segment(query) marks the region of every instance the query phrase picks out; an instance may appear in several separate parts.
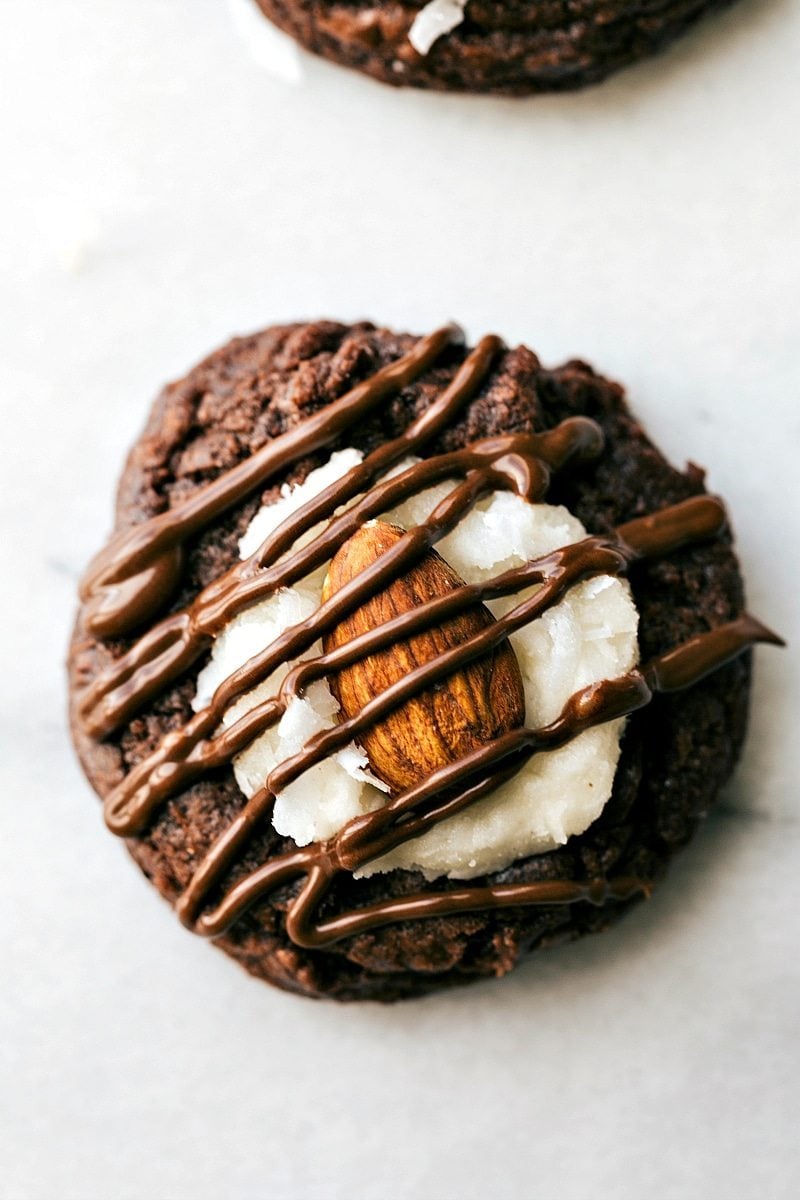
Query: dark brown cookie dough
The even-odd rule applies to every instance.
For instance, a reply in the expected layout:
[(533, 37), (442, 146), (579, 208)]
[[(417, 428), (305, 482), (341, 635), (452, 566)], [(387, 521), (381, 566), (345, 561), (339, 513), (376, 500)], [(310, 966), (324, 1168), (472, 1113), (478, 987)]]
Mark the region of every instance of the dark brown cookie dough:
[[(349, 326), (325, 321), (274, 328), (231, 342), (162, 392), (122, 474), (117, 503), (116, 529), (123, 529), (165, 511), (414, 346), (416, 339), (361, 323)], [(558, 851), (523, 860), (490, 878), (492, 882), (590, 878), (619, 873), (657, 880), (707, 812), (734, 767), (745, 730), (750, 665), (748, 653), (685, 692), (660, 697), (629, 720), (612, 798), (597, 823)], [(297, 884), (271, 894), (217, 941), (250, 972), (279, 986), (312, 996), (391, 1000), (509, 970), (526, 950), (605, 928), (632, 902), (500, 910), (394, 924), (310, 952), (295, 945), (286, 936), (284, 912)], [(520, 347), (501, 352), (476, 399), (428, 452), (453, 449), (487, 435), (550, 428), (566, 417), (586, 414), (602, 425), (607, 445), (601, 459), (555, 480), (547, 499), (565, 504), (595, 533), (703, 491), (702, 471), (692, 466), (681, 474), (664, 461), (625, 406), (622, 390), (576, 360), (554, 370), (544, 369), (530, 349)], [(727, 535), (634, 569), (630, 578), (640, 615), (640, 646), (645, 659), (740, 614), (743, 604), (741, 577)], [(189, 720), (199, 664), (111, 738), (99, 743), (86, 736), (76, 718), (76, 701), (101, 669), (131, 644), (127, 639), (103, 641), (89, 635), (80, 614), (68, 656), (73, 734), (87, 777), (103, 797), (171, 731)], [(219, 769), (166, 803), (141, 838), (128, 841), (131, 854), (164, 897), (174, 904), (203, 856), (245, 803), (230, 768)], [(172, 608), (183, 606), (238, 558), (237, 540), (262, 502), (277, 495), (277, 485), (241, 504), (191, 543), (182, 583)], [(454, 345), (418, 381), (405, 388), (344, 441), (368, 450), (403, 431), (412, 417), (425, 409), (453, 376), (466, 351)], [(397, 871), (360, 881), (346, 876), (324, 902), (324, 913), (434, 887), (414, 873)], [(226, 878), (226, 886), (292, 845), (266, 826)], [(328, 454), (303, 460), (287, 477), (298, 480)]]
[(516, 95), (577, 89), (600, 81), (621, 68), (659, 52), (709, 11), (723, 7), (732, 0), (496, 0), (467, 0), (464, 22), (437, 40), (426, 55), (418, 53), (408, 39), (409, 30), (426, 0), (257, 0), (261, 8), (273, 22), (313, 52), (392, 84), (436, 89)]

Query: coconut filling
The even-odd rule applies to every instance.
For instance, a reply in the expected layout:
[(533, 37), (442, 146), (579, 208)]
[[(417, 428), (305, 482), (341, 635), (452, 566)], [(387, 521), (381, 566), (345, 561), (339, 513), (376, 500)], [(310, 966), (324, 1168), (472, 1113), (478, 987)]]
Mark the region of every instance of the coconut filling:
[[(462, 880), (502, 869), (520, 858), (551, 851), (587, 829), (599, 816), (611, 794), (625, 719), (589, 729), (558, 750), (535, 754), (520, 772), (490, 795), (359, 870), (361, 876), (397, 869), (419, 869), (429, 880), (444, 875)], [(601, 575), (572, 587), (560, 603), (510, 637), (524, 683), (527, 726), (539, 727), (555, 720), (572, 694), (587, 685), (625, 673), (637, 663), (637, 614), (627, 581)], [(498, 492), (480, 502), (436, 548), (466, 582), (479, 582), (587, 536), (584, 527), (565, 507), (530, 503), (508, 492)], [(352, 818), (379, 809), (387, 800), (387, 788), (371, 774), (367, 757), (354, 743), (303, 774), (277, 796), (272, 818), (275, 829), (301, 846), (331, 838)], [(283, 589), (234, 618), (215, 639), (209, 664), (199, 673), (194, 709), (206, 707), (220, 683), (289, 627), (309, 617), (319, 605), (327, 564), (292, 587)], [(290, 702), (281, 720), (234, 759), (235, 778), (246, 797), (253, 796), (276, 765), (299, 751), (313, 734), (336, 725), (339, 705), (324, 679)], [(283, 485), (280, 499), (258, 511), (240, 543), (240, 555), (247, 558), (286, 517), (362, 460), (360, 451), (348, 449), (338, 452), (297, 486)], [(406, 528), (422, 522), (453, 486), (443, 482), (382, 516)], [(231, 706), (222, 720), (225, 727), (274, 694), (292, 664), (286, 665)], [(503, 615), (536, 589), (488, 603), (496, 618)], [(319, 642), (303, 658), (322, 653)]]

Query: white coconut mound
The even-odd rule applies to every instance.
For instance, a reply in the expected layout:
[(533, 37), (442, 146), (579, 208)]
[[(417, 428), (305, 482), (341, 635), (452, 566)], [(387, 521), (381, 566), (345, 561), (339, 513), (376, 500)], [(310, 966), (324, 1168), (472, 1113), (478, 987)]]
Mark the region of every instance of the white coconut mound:
[[(587, 731), (559, 750), (535, 755), (517, 775), (490, 796), (363, 868), (361, 875), (398, 868), (421, 869), (429, 879), (443, 875), (465, 879), (503, 868), (519, 858), (552, 850), (596, 821), (611, 793), (625, 720), (617, 720)], [(527, 725), (537, 728), (555, 719), (572, 693), (591, 683), (621, 675), (637, 663), (637, 614), (627, 582), (603, 575), (574, 586), (559, 604), (511, 637), (524, 681)], [(480, 582), (585, 536), (585, 527), (563, 507), (529, 503), (504, 491), (482, 501), (436, 548), (466, 582)], [(354, 744), (303, 774), (277, 797), (273, 819), (275, 829), (302, 845), (332, 837), (349, 820), (386, 803), (385, 787), (370, 774), (366, 755)], [(233, 619), (215, 641), (210, 662), (199, 676), (194, 708), (204, 708), (220, 683), (288, 627), (309, 616), (320, 602), (325, 566), (294, 587), (285, 589)], [(244, 794), (251, 797), (278, 763), (299, 751), (311, 735), (336, 724), (338, 705), (325, 680), (311, 686), (304, 698), (293, 700), (278, 725), (260, 737), (234, 761), (235, 776)], [(298, 487), (283, 486), (281, 500), (259, 510), (240, 544), (241, 557), (248, 557), (286, 516), (362, 460), (360, 452), (349, 449), (336, 453)], [(453, 485), (442, 483), (384, 515), (387, 520), (407, 527), (424, 520)], [(288, 665), (230, 707), (222, 722), (226, 726), (277, 691)], [(520, 602), (521, 595), (491, 602), (487, 607), (498, 617)], [(304, 658), (322, 652), (318, 643)]]

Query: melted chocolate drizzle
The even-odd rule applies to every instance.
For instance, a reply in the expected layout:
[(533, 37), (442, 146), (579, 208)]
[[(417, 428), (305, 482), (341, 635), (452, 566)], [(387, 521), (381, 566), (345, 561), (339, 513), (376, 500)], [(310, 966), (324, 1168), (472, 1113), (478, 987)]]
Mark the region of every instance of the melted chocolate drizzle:
[[(338, 874), (352, 872), (476, 802), (519, 771), (533, 755), (555, 749), (595, 725), (627, 715), (648, 703), (654, 693), (685, 689), (756, 642), (782, 642), (749, 614), (696, 637), (619, 678), (593, 684), (572, 696), (557, 719), (541, 729), (516, 728), (436, 771), (374, 812), (352, 820), (330, 841), (283, 853), (247, 875), (206, 912), (208, 898), (261, 824), (270, 818), (276, 795), (308, 769), (342, 748), (407, 701), (480, 658), (556, 603), (579, 581), (598, 575), (622, 575), (635, 560), (659, 556), (720, 533), (727, 519), (720, 500), (703, 494), (621, 526), (609, 537), (592, 536), (479, 584), (465, 584), (288, 671), (278, 692), (223, 730), (221, 720), (229, 706), (286, 663), (296, 660), (348, 615), (414, 565), (487, 494), (504, 488), (534, 503), (544, 500), (552, 473), (602, 453), (603, 433), (589, 418), (575, 417), (544, 433), (499, 436), (421, 461), (387, 479), (386, 473), (439, 435), (479, 391), (504, 343), (489, 335), (467, 356), (447, 388), (400, 436), (384, 444), (286, 519), (254, 553), (204, 589), (189, 607), (158, 621), (98, 677), (80, 699), (79, 718), (90, 737), (105, 739), (198, 660), (227, 622), (250, 605), (297, 582), (326, 562), (366, 522), (443, 479), (455, 483), (424, 523), (408, 530), (393, 547), (318, 607), (310, 618), (286, 630), (221, 684), (209, 704), (133, 769), (105, 799), (105, 821), (117, 836), (140, 837), (164, 802), (208, 771), (225, 765), (281, 718), (289, 703), (315, 681), (488, 600), (540, 587), (499, 620), (397, 681), (348, 720), (309, 739), (301, 752), (278, 764), (206, 855), (176, 906), (182, 922), (204, 936), (219, 937), (267, 892), (304, 878), (286, 913), (286, 934), (299, 946), (317, 948), (390, 922), (502, 907), (622, 901), (649, 890), (649, 881), (634, 877), (475, 886), (403, 896), (315, 922), (315, 914)], [(115, 537), (91, 564), (82, 586), (85, 627), (95, 637), (121, 636), (135, 630), (164, 607), (179, 583), (187, 540), (302, 458), (339, 440), (381, 402), (425, 373), (449, 345), (463, 341), (459, 328), (449, 325), (419, 340), (412, 350), (172, 509)], [(325, 527), (307, 545), (294, 550), (299, 539), (322, 522)]]

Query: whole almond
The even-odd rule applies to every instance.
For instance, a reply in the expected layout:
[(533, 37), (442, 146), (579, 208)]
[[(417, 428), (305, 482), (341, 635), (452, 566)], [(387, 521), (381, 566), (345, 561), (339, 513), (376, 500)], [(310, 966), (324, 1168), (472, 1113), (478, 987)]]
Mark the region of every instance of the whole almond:
[[(525, 713), (524, 690), (517, 660), (508, 640), (429, 689), (413, 697), (358, 737), (373, 771), (394, 793), (410, 788), (437, 770), (523, 723)], [(485, 605), (477, 605), (435, 627), (393, 645), (331, 676), (331, 687), (340, 704), (343, 720), (357, 715), (366, 704), (410, 672), (462, 643), (495, 621)], [(339, 623), (323, 640), (326, 653), (432, 599), (450, 593), (464, 582), (437, 552), (429, 551), (417, 564)], [(374, 522), (363, 527), (339, 549), (331, 563), (323, 591), (324, 601), (388, 550), (403, 536), (404, 530), (384, 522)]]

